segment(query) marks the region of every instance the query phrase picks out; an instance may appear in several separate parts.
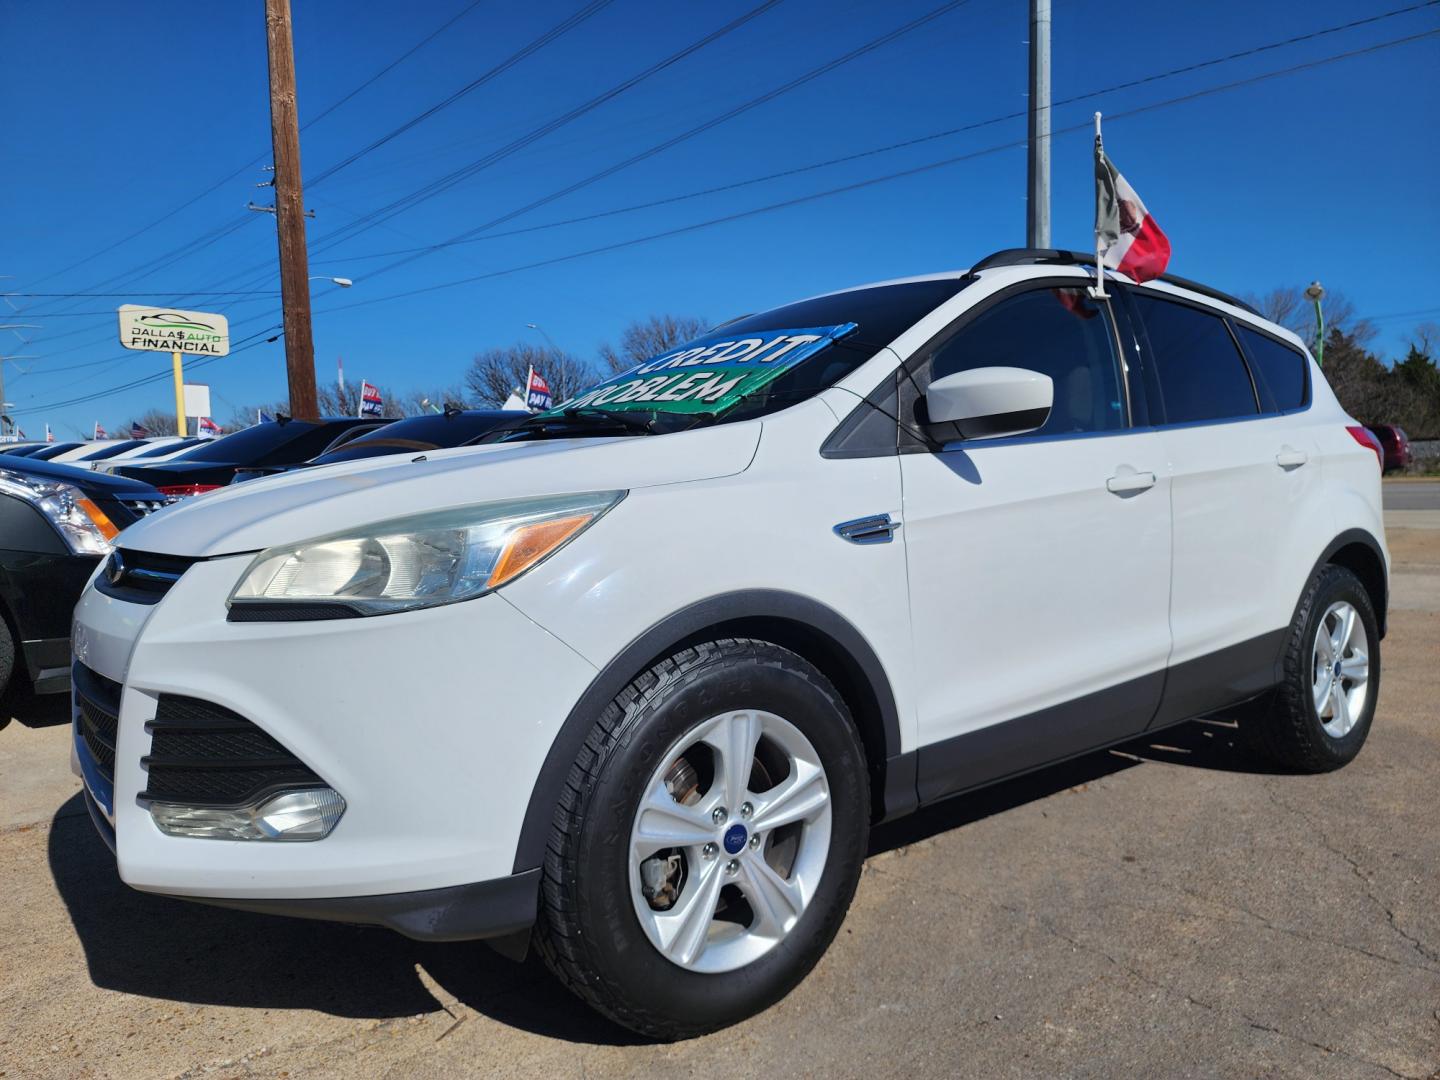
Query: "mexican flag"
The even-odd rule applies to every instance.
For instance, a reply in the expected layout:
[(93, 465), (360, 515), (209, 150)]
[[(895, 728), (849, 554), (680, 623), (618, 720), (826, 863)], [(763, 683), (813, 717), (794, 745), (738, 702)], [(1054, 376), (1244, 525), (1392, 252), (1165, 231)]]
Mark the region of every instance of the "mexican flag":
[(1128, 275), (1133, 281), (1140, 282), (1159, 277), (1165, 272), (1171, 253), (1170, 243), (1137, 194), (1106, 156), (1097, 135), (1095, 150), (1097, 207), (1095, 228), (1098, 252), (1102, 255), (1104, 266)]

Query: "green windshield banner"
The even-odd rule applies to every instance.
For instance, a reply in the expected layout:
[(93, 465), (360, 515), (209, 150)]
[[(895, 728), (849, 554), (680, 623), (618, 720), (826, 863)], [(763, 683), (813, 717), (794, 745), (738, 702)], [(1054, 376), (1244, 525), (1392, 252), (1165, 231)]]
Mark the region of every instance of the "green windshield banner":
[(819, 353), (856, 328), (855, 322), (834, 326), (754, 332), (743, 337), (711, 335), (644, 362), (597, 385), (540, 416), (562, 416), (566, 410), (585, 408), (615, 411), (660, 411), (678, 413), (722, 412)]

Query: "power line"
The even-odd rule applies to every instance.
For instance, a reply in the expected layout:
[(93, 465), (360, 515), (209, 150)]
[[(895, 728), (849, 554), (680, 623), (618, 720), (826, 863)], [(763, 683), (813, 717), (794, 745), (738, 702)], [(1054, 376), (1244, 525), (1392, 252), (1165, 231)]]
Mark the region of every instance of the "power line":
[[(1024, 145), (1024, 140), (1016, 140), (960, 155), (677, 228), (478, 275), (324, 309), (333, 312), (460, 286), (478, 281), (592, 256), (728, 223), (943, 168)], [(1267, 72), (1110, 114), (1108, 119), (1113, 122), (1232, 90), (1440, 35), (1440, 30), (1430, 30)], [(169, 377), (163, 372), (72, 399), (14, 411), (18, 415), (79, 404)], [(232, 354), (265, 343), (255, 340), (281, 328), (275, 325), (239, 340), (248, 343), (232, 350)], [(1089, 121), (1053, 131), (1052, 137), (1092, 130)], [(195, 368), (220, 358), (212, 357), (195, 362)], [(251, 323), (264, 316), (243, 320)], [(1412, 313), (1395, 313), (1394, 318)]]
[(589, 186), (691, 139), (747, 112), (795, 90), (920, 28), (963, 5), (970, 0), (951, 0), (900, 27), (876, 38), (785, 83), (587, 177), (444, 241), (371, 272), (372, 277), (454, 244), (464, 242), (475, 235)]
[[(455, 287), (518, 272), (575, 260), (692, 232), (921, 174), (1024, 145), (1026, 140), (1020, 139), (813, 193), (687, 225), (555, 257), (535, 261), (504, 269), (328, 308), (323, 312), (334, 312)], [(1111, 122), (1187, 102), (1215, 94), (1439, 35), (1440, 30), (1431, 30), (1196, 91), (1163, 101), (1112, 113), (1106, 119)], [(1092, 130), (1091, 121), (1053, 130), (1052, 137)]]
[(593, 0), (588, 5), (550, 29), (513, 54), (443, 100), (419, 113), (377, 139), (332, 165), (304, 183), (308, 188), (333, 176), (355, 162), (497, 78), (533, 54), (589, 19), (609, 5), (614, 0)]
[[(575, 107), (535, 128), (505, 145), (375, 210), (321, 238), (314, 247), (317, 252), (328, 248), (422, 203), (582, 117), (740, 28), (779, 4), (783, 0), (764, 0), (760, 4), (715, 30)], [(951, 0), (953, 4), (966, 0)]]
[[(38, 279), (33, 284), (39, 284), (71, 271), (141, 236), (252, 169), (269, 157), (267, 151), (257, 156), (202, 191), (155, 220), (78, 261)], [(379, 80), (476, 8), (485, 0), (473, 0), (466, 7), (412, 47), (302, 125), (303, 130), (322, 120)], [(221, 227), (231, 232), (250, 219), (246, 214)]]
[[(567, 194), (692, 135), (820, 73), (819, 68), (783, 88), (748, 102), (720, 118), (685, 133), (576, 184), (445, 241), (375, 253), (342, 256), (347, 263), (385, 257), (431, 252), (455, 245), (513, 236), (583, 223), (734, 190), (908, 148), (1026, 117), (1023, 109), (858, 152), (705, 189), (537, 225), (480, 236), (476, 234)], [(1440, 4), (1440, 0), (1430, 0), (1376, 16), (1330, 27), (1065, 98), (1052, 103), (1052, 108), (1081, 102), (1295, 44)], [(854, 53), (831, 62), (827, 68), (854, 57)], [(369, 274), (370, 278), (392, 267), (383, 267)]]

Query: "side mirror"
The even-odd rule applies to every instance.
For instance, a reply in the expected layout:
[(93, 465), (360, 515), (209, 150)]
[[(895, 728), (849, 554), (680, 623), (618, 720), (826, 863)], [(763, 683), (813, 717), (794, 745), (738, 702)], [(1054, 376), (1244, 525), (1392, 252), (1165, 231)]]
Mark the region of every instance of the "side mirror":
[(1047, 421), (1053, 402), (1053, 381), (1048, 375), (1026, 369), (996, 366), (957, 372), (932, 382), (924, 395), (930, 423), (953, 422), (964, 439), (994, 438), (1026, 433), (1040, 428)]

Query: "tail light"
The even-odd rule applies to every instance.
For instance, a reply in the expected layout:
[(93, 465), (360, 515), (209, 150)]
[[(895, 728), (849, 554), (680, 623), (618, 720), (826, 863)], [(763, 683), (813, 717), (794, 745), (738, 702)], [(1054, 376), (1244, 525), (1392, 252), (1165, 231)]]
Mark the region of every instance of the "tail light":
[(1374, 452), (1378, 463), (1383, 471), (1383, 450), (1377, 439), (1366, 427), (1358, 426), (1346, 426), (1347, 432), (1361, 445)]
[(194, 496), (219, 489), (220, 485), (195, 483), (191, 484), (161, 486), (157, 489), (163, 494), (175, 498)]

